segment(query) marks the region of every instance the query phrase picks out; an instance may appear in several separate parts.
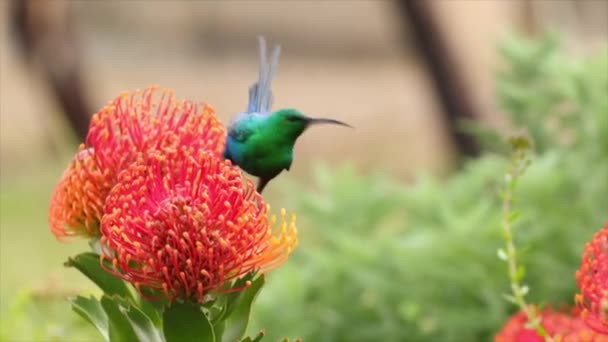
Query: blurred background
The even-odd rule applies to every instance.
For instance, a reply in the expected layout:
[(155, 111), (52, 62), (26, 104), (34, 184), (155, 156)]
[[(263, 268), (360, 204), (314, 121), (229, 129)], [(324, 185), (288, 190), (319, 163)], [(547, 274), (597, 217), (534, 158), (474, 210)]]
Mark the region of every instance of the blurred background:
[[(328, 289), (319, 280), (316, 284), (303, 283), (326, 273), (337, 274), (330, 264), (338, 258), (343, 266), (354, 265), (360, 256), (373, 265), (396, 256), (378, 254), (381, 247), (348, 246), (342, 260), (324, 232), (338, 231), (366, 238), (370, 233), (383, 238), (421, 227), (394, 216), (418, 200), (408, 190), (394, 198), (395, 186), (406, 188), (430, 177), (439, 189), (467, 165), (464, 160), (485, 154), (480, 138), (463, 132), (458, 122), (466, 118), (505, 133), (515, 126), (497, 96), (496, 76), (508, 66), (499, 48), (515, 32), (528, 39), (541, 39), (546, 31), (560, 36), (560, 48), (567, 56), (584, 56), (604, 50), (608, 36), (608, 1), (450, 0), (396, 2), (382, 1), (289, 2), (267, 1), (0, 1), (0, 315), (12, 318), (14, 331), (2, 334), (7, 340), (78, 340), (95, 335), (68, 312), (68, 304), (55, 298), (74, 292), (94, 289), (80, 275), (62, 267), (63, 260), (87, 246), (85, 242), (58, 244), (48, 230), (46, 213), (52, 188), (84, 135), (91, 114), (122, 92), (156, 84), (174, 89), (177, 97), (204, 101), (213, 105), (224, 123), (246, 106), (248, 86), (257, 78), (257, 34), (283, 47), (278, 74), (274, 83), (275, 107), (297, 107), (306, 113), (337, 118), (356, 126), (356, 131), (324, 127), (308, 131), (297, 143), (294, 167), (271, 183), (266, 194), (275, 208), (283, 206), (300, 214), (301, 245), (294, 262), (305, 274), (297, 274), (295, 266), (279, 270), (260, 299), (259, 319), (251, 329), (266, 328), (271, 336), (307, 337), (312, 341), (372, 341), (374, 336), (385, 336), (387, 341), (401, 341), (420, 332), (421, 340), (432, 340), (443, 321), (424, 314), (420, 302), (402, 302), (391, 312), (405, 316), (389, 327), (385, 316), (367, 307), (392, 290), (380, 291), (348, 286), (367, 274), (346, 273)], [(340, 306), (348, 302), (329, 303), (318, 298), (322, 291), (342, 291), (362, 300), (366, 331), (376, 331), (376, 335), (339, 333), (342, 322), (355, 320), (342, 315)], [(293, 323), (302, 310), (318, 311), (317, 322)], [(396, 278), (399, 271), (392, 269), (368, 279), (371, 288), (376, 280)], [(492, 324), (496, 325), (509, 310), (507, 305), (496, 304)], [(36, 335), (21, 335), (20, 326), (29, 326), (32, 321), (40, 323)], [(409, 290), (404, 278), (393, 285), (395, 298)], [(426, 249), (425, 245), (410, 241), (399, 249)], [(19, 302), (30, 295), (46, 304)], [(476, 215), (466, 208), (455, 208), (458, 215)], [(488, 329), (470, 335), (487, 340)], [(403, 332), (410, 319), (416, 332)], [(347, 210), (340, 207), (351, 199), (356, 202)], [(284, 320), (273, 326), (273, 312)], [(437, 289), (448, 291), (450, 283), (442, 283)], [(487, 288), (486, 296), (501, 297)], [(460, 335), (448, 329), (457, 342)], [(366, 225), (358, 233), (353, 227)], [(344, 217), (331, 216), (343, 211)], [(409, 260), (401, 260), (405, 269)]]

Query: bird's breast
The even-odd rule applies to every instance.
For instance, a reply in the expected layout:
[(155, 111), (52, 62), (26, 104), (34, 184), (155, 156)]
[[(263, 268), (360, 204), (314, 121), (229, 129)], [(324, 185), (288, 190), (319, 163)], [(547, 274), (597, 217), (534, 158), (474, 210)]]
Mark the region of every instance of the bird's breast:
[(255, 140), (246, 142), (240, 142), (234, 139), (228, 138), (224, 155), (243, 170), (252, 175), (259, 177), (274, 177), (283, 170), (290, 167), (292, 159), (292, 149), (287, 146), (282, 146), (275, 144), (270, 144), (266, 142), (259, 142)]

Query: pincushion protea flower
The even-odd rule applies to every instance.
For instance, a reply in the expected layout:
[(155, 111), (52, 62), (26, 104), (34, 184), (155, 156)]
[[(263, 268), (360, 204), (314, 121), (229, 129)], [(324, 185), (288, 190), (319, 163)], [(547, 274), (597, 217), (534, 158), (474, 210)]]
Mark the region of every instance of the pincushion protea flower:
[[(589, 328), (580, 318), (565, 312), (561, 312), (546, 308), (539, 315), (543, 327), (555, 342), (608, 342), (608, 335), (601, 334)], [(538, 334), (535, 330), (527, 326), (528, 319), (524, 311), (520, 311), (511, 317), (501, 330), (495, 337), (494, 342), (543, 342), (546, 340)]]
[(80, 145), (78, 152), (72, 160), (61, 178), (51, 199), (49, 218), (51, 230), (55, 236), (61, 239), (70, 236), (77, 235), (94, 236), (99, 234), (99, 219), (103, 210), (104, 200), (100, 195), (105, 185), (104, 178), (95, 163), (92, 149), (85, 149), (84, 145)]
[(602, 333), (608, 334), (608, 222), (602, 229), (595, 234), (591, 241), (586, 244), (584, 250), (580, 268), (576, 273), (576, 280), (581, 293), (576, 295), (575, 300), (581, 311), (581, 316), (590, 327)]
[[(85, 144), (66, 170), (53, 195), (49, 215), (51, 230), (58, 239), (76, 235), (99, 236), (98, 228), (105, 198), (116, 181), (118, 173), (134, 161), (139, 153), (156, 150), (174, 151), (178, 146), (187, 145), (195, 149), (205, 149), (221, 157), (225, 143), (225, 129), (210, 106), (185, 100), (177, 101), (170, 90), (165, 90), (156, 96), (157, 87), (123, 94), (112, 101), (93, 116), (91, 122)], [(86, 151), (86, 156), (81, 155)]]
[(266, 272), (282, 263), (297, 245), (297, 235), (294, 216), (288, 223), (283, 212), (278, 229), (272, 230), (275, 219), (268, 220), (268, 209), (250, 181), (244, 182), (240, 170), (228, 161), (216, 157), (213, 153), (182, 145), (174, 152), (160, 151), (140, 156), (137, 161), (120, 174), (118, 181), (109, 194), (105, 207), (105, 214), (101, 222), (102, 242), (106, 247), (102, 254), (102, 259), (111, 261), (113, 269), (108, 270), (134, 284), (143, 294), (148, 289), (162, 291), (171, 300), (178, 298), (202, 303), (206, 294), (221, 287), (227, 282), (255, 270)]

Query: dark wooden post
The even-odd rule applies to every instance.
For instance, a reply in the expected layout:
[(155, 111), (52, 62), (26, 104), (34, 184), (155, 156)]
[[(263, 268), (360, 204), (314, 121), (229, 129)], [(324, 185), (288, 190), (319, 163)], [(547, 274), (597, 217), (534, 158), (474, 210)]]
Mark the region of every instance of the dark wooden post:
[[(477, 112), (468, 90), (465, 86), (462, 75), (464, 71), (459, 69), (454, 59), (454, 54), (446, 43), (446, 38), (442, 31), (432, 10), (432, 6), (435, 1), (425, 0), (398, 0), (397, 4), (404, 22), (404, 31), (409, 27), (423, 58), (427, 65), (443, 110), (444, 117), (448, 121), (451, 135), (460, 153), (470, 156), (475, 156), (479, 154), (480, 150), (475, 140), (470, 136), (459, 131), (457, 125), (459, 119), (476, 119), (480, 117)], [(410, 23), (407, 27), (405, 22)]]
[(70, 126), (81, 141), (85, 139), (88, 129), (91, 112), (84, 93), (84, 86), (79, 66), (79, 57), (73, 33), (69, 22), (60, 22), (52, 18), (53, 12), (48, 8), (59, 4), (53, 1), (21, 0), (13, 0), (11, 18), (12, 29), (26, 59), (31, 62), (35, 61), (41, 71), (50, 90), (60, 106)]

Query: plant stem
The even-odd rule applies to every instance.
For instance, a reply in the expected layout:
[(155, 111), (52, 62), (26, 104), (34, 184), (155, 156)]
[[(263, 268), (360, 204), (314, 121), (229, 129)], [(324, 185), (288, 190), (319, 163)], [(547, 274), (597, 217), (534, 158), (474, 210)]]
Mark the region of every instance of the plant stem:
[(512, 210), (513, 194), (517, 181), (530, 163), (529, 154), (531, 143), (527, 138), (521, 137), (510, 139), (514, 150), (510, 168), (506, 174), (502, 202), (502, 219), (501, 223), (506, 251), (506, 260), (508, 264), (508, 270), (513, 300), (527, 316), (529, 325), (533, 328), (544, 338), (546, 342), (554, 342), (553, 338), (546, 332), (536, 311), (534, 306), (527, 303), (525, 298), (528, 288), (522, 285), (520, 281), (523, 276), (523, 271), (517, 263), (517, 250), (513, 238), (513, 230), (514, 214)]

